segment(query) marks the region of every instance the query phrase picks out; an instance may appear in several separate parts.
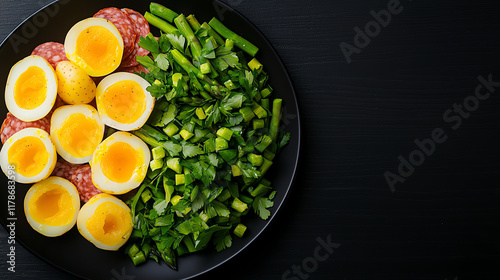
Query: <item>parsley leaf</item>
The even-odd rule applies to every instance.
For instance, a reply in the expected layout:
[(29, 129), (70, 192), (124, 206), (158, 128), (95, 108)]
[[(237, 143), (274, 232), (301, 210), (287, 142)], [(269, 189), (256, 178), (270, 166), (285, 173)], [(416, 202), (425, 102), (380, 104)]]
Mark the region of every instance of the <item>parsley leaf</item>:
[(219, 231), (214, 234), (214, 243), (217, 251), (219, 252), (227, 248), (232, 246), (232, 238), (230, 234), (229, 230), (222, 230), (224, 231)]
[(184, 157), (188, 158), (189, 157), (193, 157), (204, 153), (202, 149), (199, 146), (185, 142), (183, 142), (182, 145), (182, 152), (184, 156)]
[(166, 54), (162, 53), (157, 55), (155, 61), (158, 66), (161, 70), (165, 71), (169, 68), (170, 64), (169, 60), (168, 59)]
[(252, 205), (256, 214), (258, 214), (263, 220), (267, 220), (270, 216), (270, 212), (267, 208), (273, 207), (274, 204), (275, 203), (267, 198), (261, 197), (256, 197), (254, 200)]

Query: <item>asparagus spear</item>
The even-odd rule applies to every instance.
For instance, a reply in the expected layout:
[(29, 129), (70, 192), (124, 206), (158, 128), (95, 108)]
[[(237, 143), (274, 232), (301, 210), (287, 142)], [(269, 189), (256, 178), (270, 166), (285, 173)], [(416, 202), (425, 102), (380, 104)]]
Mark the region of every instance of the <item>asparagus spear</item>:
[(180, 15), (174, 19), (174, 22), (181, 34), (186, 38), (190, 45), (192, 54), (194, 59), (199, 61), (201, 54), (202, 48), (201, 44), (191, 28), (184, 14)]
[(164, 19), (170, 22), (173, 22), (174, 19), (179, 16), (177, 13), (167, 8), (160, 4), (154, 2), (150, 4), (150, 9), (151, 13)]
[(187, 17), (186, 18), (187, 22), (188, 21), (192, 28), (195, 32), (199, 29), (201, 28), (201, 24), (199, 22), (193, 14), (192, 14)]
[(209, 22), (210, 26), (223, 37), (230, 40), (234, 41), (235, 45), (253, 57), (258, 51), (260, 49), (242, 37), (238, 35), (223, 25), (218, 19), (214, 18)]
[(281, 119), (282, 99), (273, 99), (272, 116), (270, 126), (270, 133), (272, 140), (273, 143), (276, 143), (278, 134), (279, 126)]
[(152, 14), (153, 13), (146, 12), (144, 16), (147, 21), (152, 25), (158, 28), (164, 32), (167, 33), (174, 33), (178, 30), (175, 27), (170, 24), (166, 22), (160, 18)]

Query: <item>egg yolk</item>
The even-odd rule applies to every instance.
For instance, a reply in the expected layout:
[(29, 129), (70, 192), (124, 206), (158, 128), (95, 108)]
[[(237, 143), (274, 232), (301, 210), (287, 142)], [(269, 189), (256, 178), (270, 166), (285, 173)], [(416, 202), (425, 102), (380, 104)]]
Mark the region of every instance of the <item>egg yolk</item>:
[(143, 89), (136, 81), (125, 80), (116, 83), (108, 87), (99, 97), (99, 107), (102, 107), (107, 115), (112, 119), (120, 123), (127, 124), (133, 123), (139, 119), (146, 109), (146, 96)]
[(49, 158), (49, 154), (44, 144), (41, 140), (36, 137), (32, 136), (28, 136), (18, 140), (12, 144), (8, 151), (8, 155), (9, 163), (15, 166), (16, 172), (26, 177), (33, 177), (38, 174), (41, 173), (47, 164)]
[(124, 183), (130, 180), (141, 161), (141, 154), (133, 148), (130, 144), (122, 142), (116, 142), (109, 146), (105, 154), (104, 154), (100, 165), (103, 172), (106, 177), (111, 180), (118, 183)]
[(88, 117), (81, 113), (76, 113), (67, 117), (62, 124), (60, 129), (58, 129), (57, 134), (58, 139), (63, 149), (73, 156), (78, 158), (82, 158), (91, 155), (99, 144), (101, 137), (100, 125), (92, 118)]
[(19, 77), (16, 81), (14, 88), (14, 98), (16, 103), (19, 107), (23, 109), (30, 110), (38, 107), (45, 101), (47, 94), (47, 79), (44, 71), (40, 67), (34, 66), (29, 66)]
[(32, 196), (29, 202), (29, 215), (37, 222), (44, 225), (53, 226), (58, 226), (65, 225), (71, 222), (75, 211), (72, 203), (71, 196), (65, 188), (56, 184), (49, 184), (40, 187)]
[(116, 68), (121, 62), (122, 55), (123, 51), (117, 38), (107, 28), (100, 26), (93, 26), (87, 28), (82, 32), (79, 35), (76, 42), (76, 55), (82, 60), (84, 65), (78, 65), (89, 70), (86, 66), (90, 67), (92, 71), (86, 71), (92, 76), (100, 76), (108, 74), (115, 70)]
[(106, 201), (97, 206), (94, 213), (85, 223), (85, 225), (89, 233), (98, 241), (109, 246), (113, 246), (122, 243), (124, 238), (129, 234), (132, 228), (132, 220), (128, 211), (112, 202)]

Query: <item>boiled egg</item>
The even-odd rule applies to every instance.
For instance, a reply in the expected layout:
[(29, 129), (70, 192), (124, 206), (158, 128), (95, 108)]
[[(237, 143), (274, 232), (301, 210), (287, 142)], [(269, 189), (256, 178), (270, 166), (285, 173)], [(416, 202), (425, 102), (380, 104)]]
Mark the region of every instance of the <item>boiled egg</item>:
[(89, 162), (96, 148), (102, 141), (104, 134), (104, 126), (99, 117), (96, 109), (89, 105), (66, 105), (56, 109), (52, 115), (51, 122), (50, 134), (59, 155), (67, 161), (71, 163), (78, 164)]
[(155, 100), (146, 88), (151, 85), (143, 78), (135, 74), (123, 72), (118, 72), (105, 77), (98, 85), (96, 91), (96, 99), (97, 109), (102, 121), (107, 125), (121, 131), (128, 131), (135, 130), (143, 126), (149, 117), (153, 109)]
[(85, 71), (89, 76), (98, 77), (109, 74), (115, 70), (121, 64), (124, 46), (123, 40), (117, 28), (110, 22), (105, 19), (99, 18), (88, 18), (77, 23), (70, 29), (66, 36), (64, 44), (66, 54), (70, 61)]
[(46, 236), (53, 237), (62, 235), (71, 229), (76, 223), (78, 214), (80, 207), (80, 202), (78, 192), (75, 186), (68, 180), (58, 177), (50, 177), (33, 185), (28, 191), (25, 197), (24, 204), (24, 209), (27, 220), (33, 229)]
[(91, 198), (80, 210), (77, 220), (77, 227), (82, 236), (99, 248), (105, 250), (117, 250), (126, 243), (131, 234), (133, 224), (130, 212), (130, 208), (121, 200), (109, 194), (101, 193)]
[(42, 56), (28, 56), (17, 63), (12, 67), (9, 73), (5, 90), (5, 98), (7, 109), (17, 118), (26, 122), (38, 120), (42, 118), (48, 114), (55, 102), (57, 94), (57, 88), (58, 82), (53, 68)]
[(19, 131), (13, 135), (5, 142), (0, 151), (0, 164), (1, 168), (5, 174), (9, 174), (9, 168), (14, 165), (14, 180), (21, 183), (32, 183), (40, 181), (48, 177), (54, 169), (57, 159), (56, 151), (53, 143), (48, 133), (42, 129), (30, 127)]
[(150, 151), (147, 145), (138, 137), (127, 132), (121, 132), (119, 131), (106, 138), (96, 149), (90, 163), (93, 183), (97, 188), (106, 193), (117, 194), (123, 194), (139, 186), (146, 176), (150, 159)]

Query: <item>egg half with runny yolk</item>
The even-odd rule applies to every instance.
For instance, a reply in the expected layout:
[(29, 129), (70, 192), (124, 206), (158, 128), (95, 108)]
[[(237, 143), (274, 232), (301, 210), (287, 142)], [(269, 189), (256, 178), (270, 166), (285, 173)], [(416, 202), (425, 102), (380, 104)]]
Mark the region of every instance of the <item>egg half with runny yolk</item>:
[(125, 131), (130, 131), (138, 129), (143, 126), (149, 117), (155, 104), (155, 100), (146, 88), (151, 85), (143, 78), (135, 74), (123, 72), (118, 72), (105, 77), (98, 85), (96, 91), (96, 99), (97, 109), (102, 121), (107, 125), (118, 130)]
[(57, 93), (57, 78), (53, 68), (45, 59), (39, 56), (29, 56), (16, 63), (10, 70), (5, 89), (5, 98), (7, 109), (18, 119), (28, 122), (37, 120), (42, 118), (48, 114), (54, 105)]
[(121, 64), (124, 46), (122, 38), (117, 28), (110, 22), (101, 18), (88, 18), (77, 23), (70, 29), (66, 36), (64, 44), (66, 54), (70, 61), (85, 71), (89, 76), (96, 77), (104, 76), (114, 71)]
[(33, 185), (28, 191), (25, 197), (24, 204), (24, 209), (27, 220), (33, 229), (46, 236), (51, 237), (59, 236), (70, 230), (76, 223), (78, 214), (80, 207), (80, 201), (78, 192), (75, 186), (67, 180), (59, 177), (50, 177)]
[(77, 222), (78, 229), (82, 236), (99, 248), (105, 250), (117, 250), (126, 243), (132, 232), (133, 223), (130, 212), (130, 208), (121, 200), (109, 194), (102, 193), (93, 197), (86, 203), (82, 207), (78, 215)]
[(89, 105), (66, 105), (58, 108), (54, 111), (51, 120), (50, 134), (55, 145), (57, 152), (67, 161), (71, 163), (78, 164), (89, 162), (96, 148), (102, 141), (104, 134), (104, 126), (99, 117), (96, 109)]
[(57, 156), (55, 148), (48, 133), (42, 129), (34, 128), (26, 128), (17, 132), (6, 141), (0, 151), (0, 165), (2, 170), (5, 174), (9, 174), (9, 167), (14, 166), (14, 180), (21, 183), (32, 183), (40, 181), (48, 177), (54, 169), (57, 160)]
[(138, 137), (127, 132), (115, 132), (101, 143), (96, 149), (90, 163), (91, 167), (92, 179), (94, 185), (103, 192), (113, 194), (122, 194), (138, 187), (145, 178), (150, 160), (150, 151), (148, 146)]

